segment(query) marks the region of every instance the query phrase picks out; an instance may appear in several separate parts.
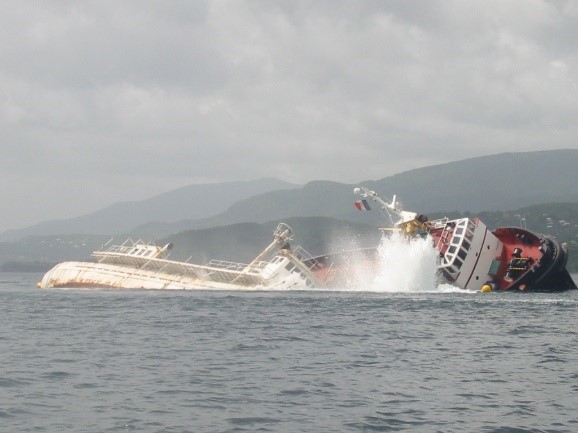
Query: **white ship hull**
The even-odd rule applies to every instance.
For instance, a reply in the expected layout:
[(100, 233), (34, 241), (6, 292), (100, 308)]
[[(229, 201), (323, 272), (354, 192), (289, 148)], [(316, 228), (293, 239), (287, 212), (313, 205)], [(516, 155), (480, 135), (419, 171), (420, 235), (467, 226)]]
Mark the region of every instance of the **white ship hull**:
[[(298, 248), (293, 250), (289, 247), (288, 240), (292, 239), (292, 230), (283, 223), (276, 229), (274, 242), (268, 247), (250, 264), (245, 264), (223, 261), (212, 261), (207, 266), (169, 260), (164, 258), (171, 245), (162, 248), (139, 242), (133, 243), (129, 241), (122, 245), (94, 252), (95, 262), (64, 262), (57, 265), (45, 274), (39, 285), (40, 288), (93, 288), (179, 290), (262, 290), (270, 289), (284, 290), (309, 287), (313, 287), (319, 284), (309, 267), (304, 264), (302, 257), (305, 251)], [(267, 262), (262, 259), (270, 254), (274, 254)]]
[(141, 270), (119, 265), (115, 265), (86, 262), (64, 262), (55, 267), (45, 275), (41, 283), (42, 288), (96, 288), (178, 290), (189, 289), (219, 290), (232, 289), (236, 290), (245, 289), (256, 289), (261, 285), (247, 286), (239, 284), (233, 284), (221, 281), (213, 281), (187, 275), (176, 275), (155, 271)]

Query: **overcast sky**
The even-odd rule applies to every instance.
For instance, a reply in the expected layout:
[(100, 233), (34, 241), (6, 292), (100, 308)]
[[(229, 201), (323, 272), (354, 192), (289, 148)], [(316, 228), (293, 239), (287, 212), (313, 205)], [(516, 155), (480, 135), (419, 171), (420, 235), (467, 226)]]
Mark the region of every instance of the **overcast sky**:
[(526, 0), (442, 1), (403, 0), (251, 1), (118, 1), (18, 1), (3, 2), (0, 24), (0, 231), (92, 212), (117, 201), (138, 200), (187, 184), (275, 177), (297, 183), (320, 179), (352, 183), (367, 179), (378, 179), (413, 168), (495, 153), (578, 147), (578, 2)]

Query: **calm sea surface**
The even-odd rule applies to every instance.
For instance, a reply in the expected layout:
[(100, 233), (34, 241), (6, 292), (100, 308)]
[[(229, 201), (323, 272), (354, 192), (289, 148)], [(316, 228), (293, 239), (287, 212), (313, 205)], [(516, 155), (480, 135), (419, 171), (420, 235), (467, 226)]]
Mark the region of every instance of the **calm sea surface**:
[(555, 294), (378, 293), (370, 292), (204, 292), (39, 290), (35, 286), (39, 274), (0, 274), (0, 432), (239, 432), (578, 432), (578, 291)]

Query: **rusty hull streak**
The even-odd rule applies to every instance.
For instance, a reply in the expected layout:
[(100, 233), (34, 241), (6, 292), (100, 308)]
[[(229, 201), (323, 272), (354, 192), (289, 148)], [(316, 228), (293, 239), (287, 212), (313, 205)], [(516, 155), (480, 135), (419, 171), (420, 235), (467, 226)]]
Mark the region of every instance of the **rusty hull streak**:
[(138, 287), (126, 287), (119, 285), (104, 284), (100, 283), (90, 282), (75, 282), (68, 281), (64, 282), (57, 282), (53, 283), (50, 287), (55, 288), (101, 288), (105, 289), (107, 288), (128, 289), (144, 289), (144, 286)]

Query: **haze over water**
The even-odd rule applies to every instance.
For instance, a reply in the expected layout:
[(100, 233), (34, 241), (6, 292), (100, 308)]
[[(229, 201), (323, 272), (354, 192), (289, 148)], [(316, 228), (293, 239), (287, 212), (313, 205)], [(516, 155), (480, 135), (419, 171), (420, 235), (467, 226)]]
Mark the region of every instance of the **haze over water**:
[(259, 292), (39, 290), (34, 285), (41, 276), (32, 274), (0, 274), (0, 430), (10, 432), (353, 432), (385, 431), (446, 432), (578, 432), (578, 374), (577, 291), (558, 294), (496, 294), (467, 293), (432, 283), (429, 250), (416, 244), (412, 263), (421, 263), (409, 278), (408, 267), (397, 261), (400, 253), (411, 254), (403, 244), (392, 242), (382, 248), (383, 267), (365, 289), (359, 285), (346, 291)]

